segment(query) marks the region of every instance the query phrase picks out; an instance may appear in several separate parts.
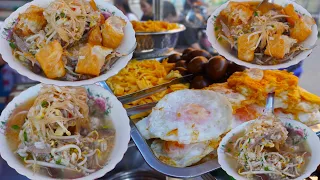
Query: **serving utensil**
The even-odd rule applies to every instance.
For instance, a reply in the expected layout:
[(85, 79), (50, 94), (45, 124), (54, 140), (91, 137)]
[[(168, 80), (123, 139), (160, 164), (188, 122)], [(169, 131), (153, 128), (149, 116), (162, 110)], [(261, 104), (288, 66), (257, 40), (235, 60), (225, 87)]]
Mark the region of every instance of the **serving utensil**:
[(186, 75), (179, 78), (174, 79), (167, 83), (166, 83), (156, 86), (146, 89), (127, 95), (118, 97), (118, 99), (121, 103), (125, 104), (142, 98), (147, 97), (158, 92), (168, 89), (171, 85), (182, 83), (186, 83), (189, 82), (189, 78), (193, 76), (194, 75), (188, 74), (190, 75)]
[(257, 10), (261, 5), (266, 4), (273, 4), (274, 2), (274, 0), (264, 0), (257, 6)]

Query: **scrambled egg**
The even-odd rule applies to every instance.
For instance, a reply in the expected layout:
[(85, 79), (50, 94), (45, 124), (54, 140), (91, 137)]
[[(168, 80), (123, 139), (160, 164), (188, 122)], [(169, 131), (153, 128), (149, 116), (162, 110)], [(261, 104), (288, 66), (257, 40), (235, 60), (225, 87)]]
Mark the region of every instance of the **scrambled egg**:
[(293, 109), (301, 100), (300, 94), (298, 88), (298, 78), (291, 73), (285, 71), (275, 70), (264, 70), (266, 71), (255, 69), (251, 69), (243, 72), (236, 72), (228, 79), (228, 83), (229, 87), (246, 96), (248, 100), (255, 100), (256, 104), (264, 106), (268, 93), (275, 91), (275, 97), (279, 99), (280, 103), (282, 103), (288, 106), (288, 108)]
[[(144, 61), (131, 60), (129, 64), (116, 75), (110, 78), (106, 81), (109, 86), (112, 90), (116, 96), (122, 96), (126, 95), (148, 88), (162, 84), (170, 81), (175, 78), (181, 77), (181, 74), (177, 71), (171, 71), (174, 67), (175, 63), (168, 63), (166, 59), (162, 62), (155, 60), (142, 60)], [(166, 90), (156, 93), (148, 97), (140, 99), (124, 105), (125, 108), (129, 108), (133, 106), (156, 102), (163, 98), (167, 94), (171, 92), (183, 89), (189, 88), (189, 84), (176, 84), (171, 86)], [(145, 116), (149, 113), (144, 113), (132, 117), (133, 119)]]
[(309, 92), (298, 86), (298, 78), (291, 73), (279, 70), (268, 70), (250, 69), (243, 72), (236, 72), (229, 78), (227, 83), (221, 84), (214, 84), (205, 89), (207, 89), (222, 93), (228, 98), (233, 107), (234, 119), (242, 121), (246, 121), (254, 119), (260, 116), (263, 112), (268, 93), (275, 91), (275, 115), (298, 120), (308, 125), (316, 124), (320, 122), (320, 97)]
[(170, 23), (163, 21), (152, 21), (150, 20), (145, 22), (135, 21), (131, 21), (132, 24), (135, 31), (136, 32), (158, 32), (167, 31), (180, 28), (179, 27), (178, 24), (174, 23)]

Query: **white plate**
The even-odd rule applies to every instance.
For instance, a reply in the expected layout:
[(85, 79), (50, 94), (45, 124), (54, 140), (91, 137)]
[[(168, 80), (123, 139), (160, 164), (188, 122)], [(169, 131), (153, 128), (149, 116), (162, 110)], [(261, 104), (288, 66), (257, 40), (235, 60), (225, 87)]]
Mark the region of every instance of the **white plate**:
[[(215, 18), (219, 15), (222, 10), (226, 8), (229, 2), (227, 2), (215, 10), (210, 17), (207, 22), (207, 26), (206, 33), (208, 37), (208, 39), (214, 49), (220, 54), (230, 61), (234, 62), (239, 65), (245, 66), (249, 68), (270, 69), (277, 69), (286, 68), (299, 63), (301, 61), (305, 59), (311, 54), (312, 50), (307, 50), (303, 52), (291, 60), (281, 64), (275, 65), (260, 65), (254, 64), (240, 60), (234, 53), (231, 53), (231, 50), (224, 47), (218, 42), (214, 29), (215, 25)], [(312, 34), (303, 42), (300, 44), (304, 47), (312, 47), (316, 43), (318, 36), (318, 30), (317, 25), (313, 25), (312, 28)], [(284, 6), (288, 4), (293, 4), (293, 5), (295, 9), (296, 10), (302, 14), (305, 14), (311, 17), (312, 17), (310, 13), (308, 11), (298, 4), (289, 0), (278, 0), (274, 3)], [(249, 0), (233, 0), (231, 1), (242, 2), (246, 2)]]
[[(116, 132), (115, 139), (115, 144), (113, 148), (112, 152), (109, 157), (108, 163), (101, 169), (89, 175), (79, 179), (85, 180), (89, 180), (96, 179), (103, 176), (108, 172), (115, 168), (116, 164), (120, 162), (124, 155), (127, 150), (130, 137), (130, 130), (129, 119), (125, 110), (122, 105), (115, 96), (110, 93), (99, 86), (95, 85), (89, 85), (84, 87), (90, 90), (91, 95), (95, 98), (104, 99), (108, 98), (108, 101), (104, 101), (111, 105), (111, 110), (109, 116), (113, 123)], [(15, 108), (18, 105), (25, 102), (31, 98), (36, 97), (38, 94), (42, 86), (43, 85), (39, 84), (28, 89), (24, 91), (19, 95), (12, 100), (3, 111), (0, 117), (1, 132), (0, 135), (0, 153), (3, 159), (7, 161), (8, 165), (17, 171), (18, 173), (27, 177), (30, 179), (52, 179), (48, 176), (35, 173), (30, 168), (26, 168), (24, 164), (20, 161), (16, 154), (13, 153), (9, 147), (7, 140), (4, 134), (4, 130), (5, 126), (3, 125), (8, 119), (11, 113)]]
[[(320, 163), (319, 148), (320, 150), (320, 142), (319, 138), (316, 134), (316, 133), (312, 131), (312, 129), (301, 123), (295, 120), (281, 119), (281, 120), (284, 124), (286, 127), (290, 124), (291, 124), (293, 128), (302, 130), (306, 136), (306, 141), (308, 145), (310, 148), (311, 155), (309, 163), (307, 164), (305, 172), (299, 177), (295, 180), (302, 180), (310, 176), (317, 168)], [(218, 151), (218, 161), (221, 166), (222, 169), (226, 171), (227, 174), (238, 180), (246, 180), (247, 178), (238, 174), (237, 170), (230, 166), (230, 161), (227, 160), (227, 158), (231, 158), (225, 154), (225, 150), (224, 148), (225, 146), (235, 134), (237, 134), (245, 130), (246, 126), (247, 127), (255, 121), (253, 120), (244, 123), (238, 126), (228, 133), (221, 141), (217, 151)]]
[[(0, 41), (1, 46), (0, 51), (3, 59), (8, 63), (11, 68), (15, 70), (22, 75), (26, 76), (30, 79), (41, 82), (47, 84), (52, 84), (60, 86), (79, 86), (84, 85), (93, 84), (100, 81), (103, 81), (116, 74), (123, 68), (125, 67), (132, 57), (132, 53), (126, 56), (121, 57), (112, 67), (111, 69), (97, 77), (86, 80), (76, 81), (65, 81), (50, 79), (44, 76), (34, 73), (20, 63), (12, 54), (12, 50), (9, 44), (5, 34), (6, 33), (5, 28), (11, 27), (13, 22), (16, 20), (19, 14), (25, 12), (27, 8), (31, 5), (36, 5), (42, 7), (47, 7), (53, 0), (35, 0), (19, 8), (15, 11), (5, 20), (3, 25), (0, 31), (1, 34)], [(128, 53), (134, 46), (136, 41), (135, 36), (135, 32), (130, 21), (128, 19), (121, 11), (114, 6), (104, 0), (95, 0), (96, 3), (99, 9), (104, 9), (112, 13), (116, 16), (123, 18), (127, 23), (124, 30), (124, 38), (121, 44), (116, 51), (120, 53)]]

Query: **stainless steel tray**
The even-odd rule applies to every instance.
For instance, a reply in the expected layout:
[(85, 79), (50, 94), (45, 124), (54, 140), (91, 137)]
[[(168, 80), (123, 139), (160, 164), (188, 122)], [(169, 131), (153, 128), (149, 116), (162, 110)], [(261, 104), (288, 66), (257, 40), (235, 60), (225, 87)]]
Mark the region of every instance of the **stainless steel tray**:
[[(147, 143), (138, 130), (133, 121), (130, 122), (131, 130), (131, 137), (143, 157), (149, 166), (159, 172), (171, 177), (182, 178), (191, 178), (203, 175), (210, 172), (215, 170), (220, 169), (220, 164), (219, 164), (217, 159), (206, 162), (202, 164), (189, 167), (181, 168), (173, 167), (165, 164), (158, 160), (155, 156)], [(112, 93), (113, 93), (111, 89), (109, 87), (106, 82), (99, 82), (97, 84), (103, 87)], [(320, 124), (311, 127), (317, 134), (320, 138)], [(156, 104), (155, 102), (154, 105)], [(132, 115), (134, 114), (129, 114)]]
[(133, 54), (134, 58), (152, 58), (156, 57), (163, 56), (172, 51), (173, 51), (177, 43), (179, 36), (179, 32), (183, 31), (185, 30), (185, 26), (181, 24), (179, 24), (179, 28), (173, 30), (161, 32), (138, 32), (134, 35), (136, 35), (137, 46)]

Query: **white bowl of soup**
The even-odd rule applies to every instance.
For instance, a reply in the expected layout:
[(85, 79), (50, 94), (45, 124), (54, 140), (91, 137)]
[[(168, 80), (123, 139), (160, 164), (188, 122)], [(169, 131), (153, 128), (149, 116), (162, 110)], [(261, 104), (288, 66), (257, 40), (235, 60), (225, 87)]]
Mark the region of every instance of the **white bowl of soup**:
[(0, 152), (3, 159), (7, 161), (8, 165), (13, 168), (19, 173), (31, 179), (95, 179), (101, 177), (114, 168), (121, 160), (128, 147), (128, 143), (130, 139), (130, 130), (129, 119), (123, 106), (112, 94), (100, 87), (95, 85), (90, 85), (82, 87), (62, 87), (39, 84), (24, 91), (12, 100), (3, 111), (0, 118), (2, 132), (0, 136), (1, 147)]
[(293, 120), (282, 119), (273, 121), (269, 118), (267, 119), (255, 120), (249, 121), (238, 126), (227, 134), (222, 140), (218, 149), (218, 161), (221, 166), (229, 175), (238, 180), (253, 179), (275, 179), (279, 180), (283, 178), (298, 179), (303, 179), (309, 177), (317, 168), (320, 163), (320, 158), (319, 154), (320, 142), (319, 137), (308, 127), (300, 122)]
[(213, 47), (220, 54), (229, 60), (238, 64), (249, 68), (270, 69), (275, 69), (286, 68), (296, 64), (305, 59), (311, 54), (317, 39), (318, 31), (316, 23), (308, 11), (298, 4), (289, 0), (284, 0), (274, 1), (274, 4), (267, 4), (261, 5), (257, 10), (258, 4), (262, 1), (235, 0), (231, 0), (222, 5), (214, 11), (208, 20), (206, 32), (209, 40)]

